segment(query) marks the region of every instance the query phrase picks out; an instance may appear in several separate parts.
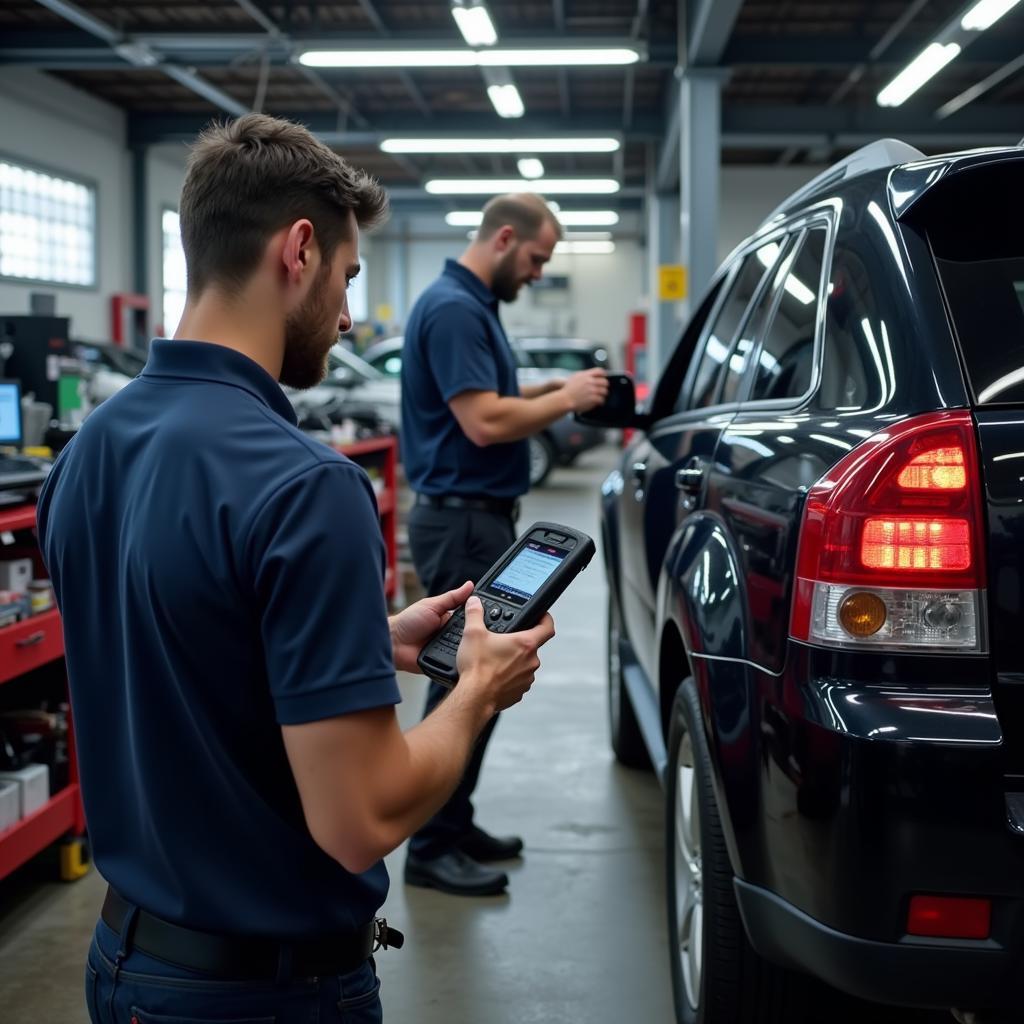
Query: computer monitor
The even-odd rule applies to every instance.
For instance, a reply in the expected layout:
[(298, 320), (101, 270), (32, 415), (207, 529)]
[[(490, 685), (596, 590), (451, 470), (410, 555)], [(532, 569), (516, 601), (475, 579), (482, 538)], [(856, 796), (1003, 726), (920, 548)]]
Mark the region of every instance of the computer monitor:
[(19, 381), (0, 380), (0, 445), (21, 446), (23, 437), (21, 406), (21, 387)]

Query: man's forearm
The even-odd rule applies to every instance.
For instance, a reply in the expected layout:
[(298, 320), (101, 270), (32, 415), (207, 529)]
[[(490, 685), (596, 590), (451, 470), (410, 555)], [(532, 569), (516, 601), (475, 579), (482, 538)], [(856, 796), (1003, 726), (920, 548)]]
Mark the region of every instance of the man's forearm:
[(392, 763), (381, 763), (378, 768), (381, 785), (378, 798), (378, 811), (383, 843), (390, 851), (429, 821), (448, 800), (461, 780), (478, 737), (496, 710), (474, 697), (465, 677), (456, 689), (425, 719), (404, 733), (405, 756)]
[(473, 438), (475, 443), (486, 445), (522, 440), (535, 434), (573, 409), (570, 397), (561, 389), (533, 398), (507, 397), (497, 398), (481, 418), (478, 438)]
[(561, 389), (564, 384), (564, 380), (559, 378), (547, 381), (542, 384), (520, 386), (520, 397), (527, 399), (534, 399)]

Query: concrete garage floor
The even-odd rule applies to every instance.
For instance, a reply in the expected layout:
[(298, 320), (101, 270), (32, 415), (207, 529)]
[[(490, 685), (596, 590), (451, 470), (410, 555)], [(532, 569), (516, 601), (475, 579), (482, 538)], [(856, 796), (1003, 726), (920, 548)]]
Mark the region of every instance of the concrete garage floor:
[[(522, 833), (528, 846), (523, 861), (510, 865), (510, 895), (476, 900), (453, 897), (402, 885), (403, 850), (388, 858), (393, 888), (383, 913), (408, 936), (405, 949), (378, 955), (386, 1021), (424, 1024), (553, 1024), (558, 1021), (615, 1024), (631, 1020), (665, 1024), (673, 1019), (667, 961), (662, 872), (662, 798), (654, 777), (620, 768), (611, 760), (605, 719), (604, 658), (605, 587), (599, 554), (554, 610), (558, 635), (543, 651), (544, 664), (532, 694), (503, 717), (489, 751), (477, 797), (478, 819), (489, 830)], [(5, 1024), (44, 1021), (86, 1024), (81, 982), (85, 953), (105, 884), (95, 871), (73, 886), (55, 882), (56, 860), (43, 856), (0, 884), (0, 1020)], [(584, 455), (579, 466), (555, 471), (548, 485), (525, 500), (521, 528), (538, 519), (563, 521), (597, 535), (597, 488), (616, 457), (609, 449)], [(405, 702), (399, 710), (404, 725), (417, 721), (422, 706), (424, 681), (408, 675), (401, 680)], [(902, 1024), (945, 1024), (948, 1015), (886, 1014)], [(883, 1024), (877, 1012), (865, 1011), (860, 1020)]]

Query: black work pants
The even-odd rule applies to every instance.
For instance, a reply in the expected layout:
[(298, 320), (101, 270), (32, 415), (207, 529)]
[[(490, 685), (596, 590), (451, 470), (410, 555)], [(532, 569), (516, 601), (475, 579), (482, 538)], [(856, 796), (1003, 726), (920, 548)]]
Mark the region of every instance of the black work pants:
[[(408, 530), (411, 553), (418, 576), (429, 597), (455, 588), (467, 581), (476, 582), (515, 540), (515, 526), (510, 515), (480, 510), (414, 505), (410, 512)], [(472, 754), (461, 782), (449, 800), (426, 825), (410, 839), (409, 851), (428, 860), (449, 852), (472, 826), (474, 810), (471, 797), (477, 783), (486, 747), (497, 721), (496, 715), (484, 729)], [(431, 680), (424, 712), (424, 718), (444, 699), (450, 690)]]

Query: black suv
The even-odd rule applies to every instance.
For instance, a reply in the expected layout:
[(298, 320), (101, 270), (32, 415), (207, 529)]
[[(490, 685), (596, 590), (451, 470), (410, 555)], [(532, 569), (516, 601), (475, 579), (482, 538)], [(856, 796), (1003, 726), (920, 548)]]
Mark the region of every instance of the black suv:
[(597, 421), (639, 431), (602, 489), (602, 533), (608, 579), (609, 701), (613, 749), (627, 766), (653, 765), (666, 788), (669, 943), (678, 1020), (711, 1024), (803, 1020), (793, 1008), (815, 990), (813, 1020), (839, 1020), (821, 999), (850, 1004), (846, 994), (903, 1007), (956, 1008), (961, 1020), (1020, 1019), (1024, 939), (1024, 641), (1024, 360), (1024, 149), (997, 149), (928, 159), (898, 142), (868, 146), (794, 194), (722, 266), (661, 375), (647, 412), (636, 412), (629, 378), (619, 378)]

